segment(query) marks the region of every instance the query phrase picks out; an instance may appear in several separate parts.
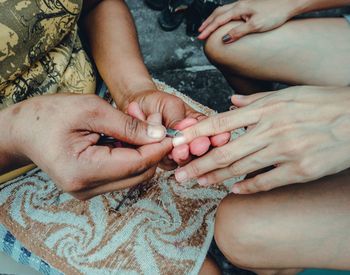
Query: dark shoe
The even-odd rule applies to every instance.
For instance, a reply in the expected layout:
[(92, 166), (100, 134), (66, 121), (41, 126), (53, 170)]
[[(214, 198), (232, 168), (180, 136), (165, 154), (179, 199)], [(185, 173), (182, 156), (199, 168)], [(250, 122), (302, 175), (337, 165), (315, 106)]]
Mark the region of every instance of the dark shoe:
[(188, 10), (186, 18), (186, 23), (187, 25), (186, 30), (186, 34), (189, 36), (198, 36), (199, 34), (198, 30), (201, 25), (211, 14), (216, 8), (220, 6), (220, 1), (216, 0), (209, 1), (207, 0), (195, 0)]
[(176, 29), (180, 26), (183, 21), (185, 17), (185, 11), (172, 12), (168, 9), (170, 8), (167, 8), (163, 10), (158, 18), (158, 22), (162, 30), (163, 29), (165, 31), (172, 31)]
[(168, 0), (144, 0), (145, 4), (150, 8), (154, 10), (158, 10), (160, 11), (166, 9), (168, 5)]

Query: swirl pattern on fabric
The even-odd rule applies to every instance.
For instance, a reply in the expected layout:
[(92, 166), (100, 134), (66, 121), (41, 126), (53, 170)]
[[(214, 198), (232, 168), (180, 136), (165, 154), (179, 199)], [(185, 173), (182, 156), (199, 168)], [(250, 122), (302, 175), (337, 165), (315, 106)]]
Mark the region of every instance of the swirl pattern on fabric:
[[(201, 187), (193, 181), (180, 185), (176, 182), (173, 172), (167, 172), (159, 169), (152, 180), (135, 188), (102, 195), (85, 202), (78, 201), (68, 194), (62, 194), (56, 189), (55, 185), (45, 173), (38, 169), (30, 173), (7, 183), (0, 191), (0, 222), (27, 248), (55, 268), (67, 274), (197, 274), (204, 260), (213, 236), (214, 217), (217, 205), (227, 193), (232, 184), (243, 178), (235, 178), (230, 181), (229, 186), (219, 185), (208, 188)], [(210, 110), (196, 103), (166, 86), (158, 83), (160, 88), (181, 97), (190, 105), (203, 113), (210, 114)], [(237, 137), (243, 131), (235, 131), (232, 136)]]

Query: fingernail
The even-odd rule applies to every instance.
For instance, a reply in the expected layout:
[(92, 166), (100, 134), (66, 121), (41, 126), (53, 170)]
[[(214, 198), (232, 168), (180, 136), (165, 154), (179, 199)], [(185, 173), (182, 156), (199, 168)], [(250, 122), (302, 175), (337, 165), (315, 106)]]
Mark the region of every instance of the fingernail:
[(229, 34), (227, 34), (223, 36), (222, 40), (224, 43), (228, 43), (232, 38)]
[(235, 95), (231, 96), (237, 99), (241, 99), (245, 97), (244, 95), (237, 94), (233, 94)]
[(156, 139), (160, 139), (166, 136), (166, 130), (164, 126), (160, 125), (153, 125), (149, 124), (147, 128), (147, 135), (151, 138)]
[(173, 158), (172, 154), (168, 154), (168, 159), (173, 160)]
[(180, 131), (173, 139), (172, 142), (174, 147), (181, 145), (186, 143), (186, 140), (184, 136)]
[(179, 170), (175, 172), (175, 177), (178, 182), (183, 182), (187, 180), (188, 179), (188, 175), (187, 175), (186, 171), (182, 170)]
[(233, 186), (232, 191), (234, 194), (239, 194), (240, 193), (240, 189), (236, 186)]
[(206, 186), (208, 183), (208, 182), (207, 178), (201, 177), (203, 178), (198, 178), (197, 180), (198, 184), (202, 186)]

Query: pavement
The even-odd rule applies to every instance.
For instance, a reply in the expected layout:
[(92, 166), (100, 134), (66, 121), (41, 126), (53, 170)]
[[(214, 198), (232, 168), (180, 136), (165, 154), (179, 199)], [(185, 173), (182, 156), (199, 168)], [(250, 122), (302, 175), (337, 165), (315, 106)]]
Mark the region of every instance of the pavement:
[(145, 62), (153, 77), (154, 77), (168, 84), (191, 97), (197, 101), (214, 109), (220, 111), (224, 111), (228, 109), (230, 105), (229, 97), (233, 92), (220, 72), (213, 66), (208, 61), (203, 52), (203, 43), (197, 39), (186, 36), (184, 23), (176, 30), (172, 32), (165, 32), (160, 29), (157, 22), (158, 11), (154, 11), (145, 6), (143, 0), (126, 0), (127, 3), (134, 17)]

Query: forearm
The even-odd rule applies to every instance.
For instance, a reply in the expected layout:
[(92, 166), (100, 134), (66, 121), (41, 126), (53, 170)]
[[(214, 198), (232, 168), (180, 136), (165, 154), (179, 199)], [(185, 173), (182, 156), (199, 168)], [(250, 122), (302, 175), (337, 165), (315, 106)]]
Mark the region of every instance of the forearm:
[(319, 10), (334, 8), (350, 5), (350, 0), (330, 0), (332, 1), (326, 0), (290, 0), (291, 6), (292, 6), (291, 17), (294, 16), (299, 15), (303, 13)]
[(0, 175), (12, 170), (30, 163), (30, 161), (24, 157), (18, 152), (16, 144), (17, 140), (16, 133), (14, 125), (15, 118), (19, 113), (21, 109), (20, 103), (0, 111), (0, 127), (1, 131), (0, 140)]
[(132, 96), (136, 93), (155, 88), (154, 84), (143, 61), (139, 46), (136, 32), (132, 17), (124, 1), (120, 0), (105, 0), (96, 6), (84, 19), (85, 30), (89, 38), (93, 56), (100, 74), (103, 79), (106, 83), (113, 97), (117, 102), (119, 106), (128, 102)]

